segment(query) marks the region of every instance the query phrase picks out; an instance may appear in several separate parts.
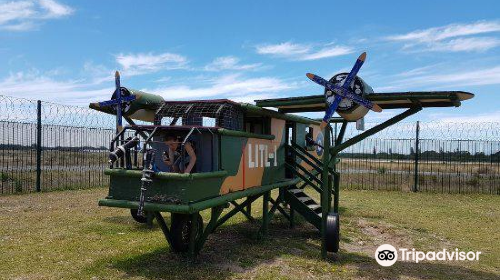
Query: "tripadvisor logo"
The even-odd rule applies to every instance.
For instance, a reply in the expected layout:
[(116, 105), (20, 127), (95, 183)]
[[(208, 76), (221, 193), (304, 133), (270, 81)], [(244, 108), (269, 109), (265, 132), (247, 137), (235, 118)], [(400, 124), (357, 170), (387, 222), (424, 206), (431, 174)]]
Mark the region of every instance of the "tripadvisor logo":
[(392, 266), (398, 260), (418, 263), (425, 260), (430, 261), (478, 261), (481, 253), (480, 251), (473, 251), (465, 252), (458, 249), (452, 250), (443, 249), (439, 251), (430, 251), (426, 252), (415, 250), (414, 248), (410, 250), (405, 248), (401, 248), (397, 249), (393, 246), (389, 244), (380, 245), (375, 252), (375, 258), (378, 264), (385, 267)]
[(376, 250), (375, 254), (375, 258), (378, 263), (382, 266), (391, 266), (396, 262), (398, 257), (398, 253), (397, 251), (392, 245), (388, 244), (384, 244), (380, 246)]

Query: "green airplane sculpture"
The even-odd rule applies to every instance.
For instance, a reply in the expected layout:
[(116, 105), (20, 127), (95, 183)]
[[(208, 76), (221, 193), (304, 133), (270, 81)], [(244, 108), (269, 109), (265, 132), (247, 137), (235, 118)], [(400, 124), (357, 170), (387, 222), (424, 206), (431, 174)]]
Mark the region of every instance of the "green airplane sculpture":
[[(340, 224), (339, 202), (341, 174), (335, 168), (341, 151), (427, 107), (459, 107), (462, 101), (473, 98), (473, 93), (460, 91), (376, 93), (357, 74), (366, 58), (364, 53), (359, 57), (350, 73), (339, 73), (328, 81), (314, 74), (306, 74), (310, 79), (325, 87), (324, 94), (276, 99), (256, 100), (256, 105), (235, 102), (224, 99), (212, 100), (166, 101), (160, 96), (122, 87), (117, 72), (115, 93), (110, 101), (90, 104), (90, 108), (117, 116), (117, 133), (110, 143), (109, 168), (103, 172), (110, 176), (109, 194), (98, 202), (100, 206), (128, 208), (135, 220), (142, 223), (157, 221), (173, 251), (186, 252), (194, 259), (211, 233), (235, 214), (241, 213), (253, 222), (255, 213), (250, 206), (259, 198), (263, 198), (260, 236), (266, 236), (271, 219), (279, 212), (290, 221), (290, 226), (294, 227), (295, 215), (299, 214), (321, 232), (322, 256), (326, 257), (328, 252), (339, 252)], [(345, 141), (344, 136), (348, 123), (362, 118), (371, 110), (379, 113), (383, 109), (405, 109), (405, 111)], [(186, 168), (174, 169), (168, 163), (175, 161), (183, 165), (193, 159), (188, 154), (188, 149), (197, 156), (191, 173), (183, 172)], [(320, 121), (288, 113), (325, 111), (325, 117)], [(342, 126), (337, 136), (333, 137), (330, 122), (340, 122)], [(306, 188), (319, 193), (319, 202), (305, 192)], [(210, 219), (205, 223), (199, 212), (210, 210)], [(135, 125), (134, 120), (149, 121), (149, 125)], [(170, 223), (166, 222), (162, 213), (170, 213)], [(128, 121), (129, 125), (122, 127), (121, 115)], [(335, 110), (341, 118), (331, 118)]]

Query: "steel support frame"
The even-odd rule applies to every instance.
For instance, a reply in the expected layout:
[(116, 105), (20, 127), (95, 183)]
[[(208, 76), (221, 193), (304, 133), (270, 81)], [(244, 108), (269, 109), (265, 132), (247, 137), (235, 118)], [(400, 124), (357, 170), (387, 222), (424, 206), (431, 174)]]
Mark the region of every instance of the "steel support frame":
[[(193, 263), (206, 241), (210, 233), (214, 232), (216, 228), (220, 226), (236, 214), (240, 212), (244, 214), (249, 220), (253, 221), (254, 219), (248, 211), (248, 207), (256, 200), (262, 196), (263, 198), (263, 211), (262, 224), (257, 234), (262, 238), (268, 234), (268, 226), (274, 215), (277, 210), (285, 216), (290, 221), (291, 217), (280, 204), (284, 203), (284, 189), (279, 187), (279, 193), (276, 199), (271, 198), (271, 190), (267, 191), (260, 195), (250, 196), (242, 203), (230, 202), (235, 207), (223, 216), (221, 218), (221, 215), (225, 207), (225, 205), (216, 206), (211, 208), (211, 216), (209, 221), (205, 228), (202, 231), (198, 239), (195, 234), (198, 230), (198, 224), (196, 220), (199, 212), (189, 214), (193, 226), (189, 237), (188, 256)], [(169, 245), (172, 245), (172, 234), (169, 228), (160, 212), (155, 211), (153, 214), (157, 221)], [(273, 206), (269, 209), (269, 202)]]
[[(259, 230), (259, 237), (262, 238), (266, 237), (268, 234), (268, 226), (274, 215), (277, 209), (285, 218), (289, 220), (291, 225), (293, 226), (293, 222), (292, 218), (293, 214), (292, 210), (290, 210), (290, 214), (286, 213), (286, 211), (279, 205), (285, 203), (284, 196), (284, 191), (280, 187), (278, 196), (275, 200), (271, 196), (271, 191), (265, 192), (263, 195), (263, 206), (262, 210), (263, 214), (262, 219), (262, 224)], [(273, 206), (269, 210), (269, 202)]]
[(321, 180), (322, 184), (321, 201), (322, 212), (321, 221), (321, 254), (324, 259), (328, 258), (327, 257), (326, 240), (326, 234), (327, 216), (330, 211), (331, 207), (330, 200), (331, 202), (331, 181), (329, 176), (330, 172), (329, 168), (331, 155), (329, 151), (330, 151), (331, 139), (331, 126), (327, 125), (324, 129), (324, 136), (322, 162), (322, 167)]
[[(331, 127), (326, 125), (324, 132), (325, 141), (324, 141), (325, 151), (322, 158), (323, 168), (321, 181), (323, 182), (321, 195), (322, 217), (322, 227), (321, 231), (322, 241), (322, 248), (321, 252), (324, 259), (327, 259), (327, 252), (325, 244), (326, 238), (326, 220), (331, 208), (331, 195), (333, 190), (333, 212), (338, 214), (339, 208), (340, 174), (336, 170), (336, 164), (338, 161), (337, 155), (343, 150), (392, 125), (397, 123), (410, 116), (422, 110), (422, 106), (418, 102), (414, 102), (414, 106), (382, 123), (379, 124), (357, 135), (344, 142), (342, 141), (345, 134), (348, 122), (344, 120), (338, 136), (334, 140), (334, 145), (330, 148), (330, 139)], [(333, 176), (329, 176), (328, 172), (332, 166), (333, 164)]]

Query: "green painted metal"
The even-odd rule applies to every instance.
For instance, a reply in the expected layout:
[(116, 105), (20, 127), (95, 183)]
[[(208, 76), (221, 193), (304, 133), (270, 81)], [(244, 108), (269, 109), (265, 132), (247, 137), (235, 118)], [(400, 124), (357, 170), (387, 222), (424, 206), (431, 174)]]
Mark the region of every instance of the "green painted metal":
[(247, 207), (252, 204), (250, 203), (248, 203), (248, 198), (244, 203), (246, 204), (240, 208), (240, 204), (235, 201), (230, 202), (234, 207), (240, 209), (239, 212), (241, 212), (247, 219), (248, 220), (253, 222), (255, 219), (251, 216), (251, 212), (247, 211), (246, 207)]
[(220, 137), (220, 146), (225, 148), (220, 150), (220, 155), (221, 169), (227, 171), (229, 176), (234, 176), (238, 174), (239, 164), (243, 155), (243, 150), (247, 143), (248, 138), (236, 136), (224, 136), (226, 135)]
[(37, 102), (37, 127), (36, 125), (37, 131), (36, 153), (36, 191), (39, 192), (41, 191), (41, 171), (42, 171), (41, 167), (42, 145), (42, 134), (41, 113), (41, 102), (39, 99)]
[(268, 231), (269, 217), (268, 206), (269, 208), (270, 191), (268, 191), (263, 194), (263, 204), (262, 213), (263, 211), (262, 224), (259, 232), (262, 238), (263, 237), (267, 236)]
[(419, 157), (419, 139), (420, 125), (419, 121), (417, 121), (416, 126), (415, 149), (415, 154), (414, 173), (414, 184), (412, 188), (413, 193), (418, 191), (419, 177), (418, 173)]
[[(196, 180), (214, 178), (218, 178), (227, 176), (228, 172), (224, 170), (220, 171), (208, 172), (200, 173), (196, 173), (186, 174), (166, 172), (156, 172), (154, 176), (155, 179), (164, 180)], [(104, 171), (105, 176), (106, 175), (133, 178), (142, 178), (142, 170), (128, 170), (119, 168), (109, 169), (109, 168)]]
[(191, 231), (189, 235), (188, 254), (191, 260), (194, 261), (196, 256), (196, 245), (198, 241), (197, 238), (196, 240), (198, 230), (202, 230), (204, 229), (199, 229), (198, 218), (199, 213), (195, 211), (195, 213), (190, 214), (191, 226)]
[(167, 225), (166, 224), (164, 219), (160, 212), (154, 212), (155, 217), (166, 239), (169, 244), (172, 244), (172, 236), (170, 231)]
[(269, 201), (272, 205), (271, 209), (270, 209), (268, 214), (268, 218), (269, 222), (273, 218), (276, 211), (279, 207), (279, 205), (282, 201), (282, 199), (279, 195), (276, 200), (272, 199), (271, 195), (270, 197), (269, 195)]
[[(158, 109), (164, 103), (164, 99), (158, 95), (147, 93), (137, 90), (125, 88), (129, 93), (136, 96), (136, 99), (129, 104), (127, 111), (122, 115), (125, 117), (130, 117), (136, 119), (142, 119), (140, 118), (136, 118), (134, 114), (141, 110), (150, 111), (150, 115), (153, 116), (156, 109)], [(111, 107), (100, 107), (99, 103), (90, 103), (89, 108), (109, 114), (115, 115), (115, 110)], [(150, 120), (147, 121), (152, 121), (152, 119)]]
[(340, 145), (342, 142), (348, 125), (348, 121), (343, 120), (342, 125), (339, 133), (335, 140), (335, 146)]
[(357, 143), (378, 132), (404, 119), (409, 116), (414, 114), (422, 110), (422, 106), (415, 106), (396, 116), (374, 127), (369, 129), (362, 133), (340, 144), (335, 146), (330, 149), (331, 153), (335, 155), (341, 151)]
[(284, 120), (296, 122), (304, 124), (315, 124), (319, 125), (321, 123), (317, 121), (309, 118), (308, 118), (290, 114), (284, 114), (274, 111), (262, 108), (258, 106), (252, 105), (253, 104), (242, 103), (241, 106), (244, 109), (249, 113), (257, 114), (257, 115), (270, 117)]
[(221, 206), (217, 206), (212, 208), (211, 209), (211, 216), (210, 220), (196, 244), (196, 252), (199, 252), (203, 246), (207, 239), (208, 235), (214, 231), (216, 227), (218, 218), (219, 218), (225, 207)]
[[(160, 172), (155, 173), (153, 182), (149, 188), (145, 192), (146, 201), (159, 203), (182, 204), (204, 200), (208, 198), (219, 196), (220, 188), (224, 179), (228, 173), (227, 171), (216, 171), (212, 172), (185, 174)], [(119, 200), (139, 201), (142, 172), (138, 170), (127, 170), (119, 168), (105, 170), (105, 174), (110, 175), (110, 184), (109, 193), (107, 198)]]
[[(145, 202), (144, 207), (144, 211), (166, 212), (179, 213), (190, 213), (192, 210), (190, 204), (164, 204)], [(107, 198), (98, 200), (98, 206), (102, 206), (133, 209), (138, 209), (139, 203), (138, 201), (124, 200), (120, 200), (114, 199)]]
[[(381, 93), (375, 93), (367, 95), (365, 99), (375, 102), (382, 102), (408, 100), (408, 101), (412, 100), (417, 102), (422, 101), (422, 107), (433, 107), (437, 106), (441, 107), (460, 106), (460, 100), (459, 95), (468, 96), (464, 100), (474, 97), (472, 93), (460, 91), (446, 91), (434, 92), (430, 92), (403, 92)], [(256, 100), (256, 105), (262, 107), (272, 107), (279, 108), (284, 112), (304, 112), (323, 111), (326, 107), (324, 97), (324, 95), (311, 95), (309, 96), (305, 96), (284, 98), (260, 100)], [(410, 108), (411, 106), (406, 103), (404, 104), (397, 104), (381, 103), (378, 105), (384, 108)], [(294, 106), (296, 108), (289, 108)]]
[(239, 212), (242, 212), (245, 206), (249, 205), (251, 203), (256, 200), (259, 196), (253, 196), (250, 200), (250, 197), (241, 204), (237, 204), (232, 210), (227, 213), (222, 217), (218, 220), (214, 228), (214, 229), (218, 227), (224, 223), (229, 219)]
[[(274, 201), (271, 197), (270, 200), (270, 202), (274, 204), (277, 204), (276, 208), (286, 219), (290, 220), (290, 217), (288, 213), (287, 214), (283, 207), (282, 207), (279, 205), (285, 202), (284, 198), (284, 194), (283, 196), (280, 195), (279, 199), (275, 200)], [(280, 190), (282, 190), (281, 188)]]
[(316, 213), (309, 208), (306, 204), (299, 200), (297, 196), (296, 196), (292, 193), (288, 191), (285, 194), (285, 200), (289, 205), (293, 207), (296, 212), (300, 214), (303, 218), (314, 226), (319, 230), (321, 230), (321, 217)]
[(317, 182), (317, 184), (321, 185), (323, 184), (322, 179), (317, 178), (314, 174), (310, 172), (304, 167), (296, 163), (291, 165), (292, 169), (294, 167), (299, 169), (310, 178), (316, 182)]
[[(311, 153), (308, 152), (302, 147), (293, 142), (292, 143), (292, 150), (291, 150), (293, 154), (300, 152), (302, 153), (302, 157), (298, 156), (303, 160), (307, 162), (307, 163), (314, 167), (310, 162), (311, 161), (314, 161), (316, 166), (318, 167), (323, 165), (321, 161), (314, 157), (309, 154)], [(310, 161), (304, 160), (303, 156), (304, 157), (307, 157)], [(333, 172), (333, 169), (330, 168), (330, 172)], [(319, 171), (319, 170), (315, 168), (315, 169)]]
[[(250, 216), (250, 217), (254, 218), (251, 216), (252, 213), (252, 211), (251, 208), (252, 204), (250, 201), (246, 207), (246, 211)], [(252, 198), (253, 197), (247, 197), (246, 201), (247, 200), (248, 200)], [(252, 219), (254, 220), (256, 219)]]
[[(325, 99), (324, 95), (315, 95), (311, 96), (303, 96), (286, 98), (272, 99), (260, 100), (256, 100), (256, 106), (263, 107), (279, 107), (290, 106), (305, 105), (309, 105), (321, 103), (325, 104)], [(325, 106), (326, 109), (326, 103)]]
[[(315, 169), (316, 171), (321, 172), (321, 168), (319, 165), (322, 163), (314, 157), (309, 157), (305, 156), (310, 154), (306, 152), (302, 148), (294, 143), (292, 143), (291, 152), (295, 154), (297, 156), (302, 160)], [(302, 150), (302, 153), (298, 151), (298, 150)]]
[(222, 135), (239, 137), (254, 138), (260, 139), (273, 140), (275, 139), (275, 135), (270, 135), (251, 133), (242, 131), (232, 130), (220, 128), (220, 129), (217, 130), (218, 133)]
[[(293, 174), (297, 176), (307, 184), (305, 185), (309, 185), (310, 186), (320, 193), (322, 192), (320, 183), (319, 185), (315, 184), (308, 178), (299, 172), (298, 172), (294, 166), (294, 165), (286, 163), (286, 165), (290, 170)], [(316, 176), (313, 177), (316, 178)]]
[(327, 125), (324, 130), (324, 140), (323, 144), (324, 146), (324, 151), (322, 160), (323, 164), (322, 169), (323, 167), (321, 179), (323, 183), (322, 187), (321, 200), (322, 213), (321, 220), (322, 251), (321, 249), (323, 259), (327, 257), (326, 242), (326, 234), (327, 216), (329, 212), (331, 207), (329, 203), (330, 200), (329, 197), (331, 194), (331, 187), (329, 177), (329, 166), (331, 153), (326, 152), (330, 150), (330, 145), (331, 137), (330, 139), (331, 131), (331, 126)]
[(333, 208), (335, 213), (339, 213), (339, 203), (340, 185), (340, 173), (339, 175), (338, 173), (333, 175), (334, 183), (333, 188), (334, 195), (334, 199)]
[[(144, 211), (168, 212), (189, 214), (224, 204), (232, 201), (250, 196), (255, 196), (274, 189), (297, 184), (301, 180), (297, 178), (295, 179), (291, 179), (278, 183), (266, 185), (259, 187), (250, 188), (245, 190), (231, 193), (202, 201), (186, 204), (163, 204), (146, 202), (144, 206)], [(137, 209), (139, 204), (138, 201), (108, 199), (99, 199), (99, 206), (105, 206), (122, 208)]]

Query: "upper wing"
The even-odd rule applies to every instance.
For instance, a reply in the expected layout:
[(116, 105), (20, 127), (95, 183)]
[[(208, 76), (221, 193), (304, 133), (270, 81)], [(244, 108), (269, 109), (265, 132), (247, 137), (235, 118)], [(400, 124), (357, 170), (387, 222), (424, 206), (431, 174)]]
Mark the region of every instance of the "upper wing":
[[(423, 92), (403, 92), (381, 93), (368, 94), (365, 98), (385, 109), (411, 108), (417, 104), (423, 107), (453, 107), (460, 106), (461, 102), (473, 98), (474, 94), (462, 91), (427, 91)], [(324, 111), (327, 107), (325, 102), (324, 95), (311, 95), (305, 96), (283, 98), (260, 100), (256, 100), (256, 105), (262, 107), (274, 107), (285, 113), (298, 112), (311, 112)]]
[(398, 92), (376, 93), (369, 94), (367, 98), (384, 109), (408, 108), (413, 106), (417, 103), (424, 107), (450, 107), (452, 106), (459, 107), (462, 101), (470, 99), (474, 97), (474, 94), (462, 91), (421, 91), (415, 92)]

